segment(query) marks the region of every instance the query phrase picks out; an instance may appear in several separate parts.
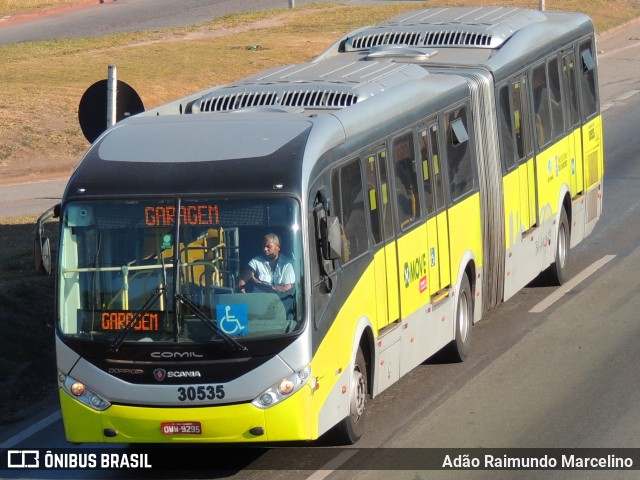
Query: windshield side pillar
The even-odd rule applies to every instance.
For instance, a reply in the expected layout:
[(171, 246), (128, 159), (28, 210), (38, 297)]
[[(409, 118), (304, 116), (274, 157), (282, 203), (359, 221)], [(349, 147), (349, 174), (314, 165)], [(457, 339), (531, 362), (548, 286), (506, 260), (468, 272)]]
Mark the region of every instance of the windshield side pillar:
[(181, 302), (178, 301), (180, 278), (181, 271), (180, 268), (180, 224), (181, 217), (180, 213), (181, 203), (180, 197), (176, 199), (174, 230), (174, 242), (173, 275), (174, 279), (173, 286), (173, 295), (172, 295), (174, 311), (174, 342), (179, 343), (181, 316)]

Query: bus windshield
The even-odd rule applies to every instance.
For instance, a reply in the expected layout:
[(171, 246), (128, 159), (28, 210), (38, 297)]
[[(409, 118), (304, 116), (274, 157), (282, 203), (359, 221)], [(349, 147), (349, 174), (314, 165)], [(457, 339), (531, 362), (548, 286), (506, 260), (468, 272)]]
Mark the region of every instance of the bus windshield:
[(111, 344), (116, 348), (124, 342), (191, 342), (204, 343), (220, 341), (242, 348), (245, 341), (293, 334), (303, 327), (303, 270), (299, 203), (290, 197), (272, 198), (230, 198), (107, 200), (69, 203), (64, 209), (61, 234), (59, 284), (59, 325), (62, 336)]

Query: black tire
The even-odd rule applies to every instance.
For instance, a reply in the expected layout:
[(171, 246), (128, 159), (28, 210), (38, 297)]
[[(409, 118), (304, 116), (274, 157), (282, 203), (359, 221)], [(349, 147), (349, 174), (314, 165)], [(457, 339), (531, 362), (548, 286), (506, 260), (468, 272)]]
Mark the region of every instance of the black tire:
[(545, 273), (548, 284), (556, 286), (562, 285), (567, 280), (567, 268), (569, 256), (570, 242), (570, 228), (567, 214), (564, 208), (561, 211), (556, 242), (555, 257), (554, 261)]
[(456, 307), (455, 330), (455, 338), (448, 347), (447, 355), (447, 359), (452, 362), (462, 362), (468, 357), (471, 347), (474, 305), (474, 301), (468, 276), (464, 275), (461, 283)]
[(340, 422), (336, 431), (338, 443), (348, 445), (356, 443), (361, 437), (364, 431), (366, 412), (366, 405), (368, 397), (368, 379), (365, 359), (361, 348), (358, 348), (354, 365), (351, 374), (349, 389), (349, 415)]

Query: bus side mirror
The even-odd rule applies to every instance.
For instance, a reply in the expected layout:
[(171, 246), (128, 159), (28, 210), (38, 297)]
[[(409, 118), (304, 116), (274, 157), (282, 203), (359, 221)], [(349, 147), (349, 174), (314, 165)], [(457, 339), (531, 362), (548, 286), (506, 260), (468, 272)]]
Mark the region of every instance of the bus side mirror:
[(59, 218), (60, 214), (60, 204), (57, 204), (46, 211), (39, 217), (36, 224), (34, 246), (34, 254), (35, 272), (39, 275), (50, 275), (52, 267), (51, 252), (51, 247), (49, 238), (44, 235), (44, 223), (51, 218)]
[(328, 216), (321, 218), (320, 224), (321, 244), (322, 255), (325, 260), (336, 260), (342, 257), (342, 244), (340, 224), (338, 218), (334, 216)]
[(39, 237), (35, 239), (34, 250), (35, 272), (39, 275), (51, 275), (51, 252), (50, 241), (48, 237)]

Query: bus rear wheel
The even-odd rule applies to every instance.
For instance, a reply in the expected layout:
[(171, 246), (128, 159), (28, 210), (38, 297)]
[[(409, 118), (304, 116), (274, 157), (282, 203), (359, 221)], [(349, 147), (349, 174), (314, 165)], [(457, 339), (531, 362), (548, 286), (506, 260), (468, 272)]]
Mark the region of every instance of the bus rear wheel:
[(343, 444), (354, 444), (360, 439), (363, 433), (365, 420), (366, 406), (368, 395), (368, 380), (365, 359), (361, 348), (358, 348), (354, 365), (351, 372), (349, 390), (349, 415), (341, 421), (338, 427), (339, 442)]
[(563, 208), (560, 215), (560, 219), (558, 227), (556, 246), (555, 257), (554, 263), (552, 263), (545, 273), (549, 284), (557, 286), (562, 284), (566, 281), (567, 273), (567, 268), (570, 244), (570, 234), (568, 217), (565, 209)]
[(471, 347), (471, 336), (473, 321), (473, 296), (468, 276), (464, 275), (459, 289), (455, 322), (455, 338), (448, 347), (447, 356), (451, 362), (462, 362), (468, 357)]

